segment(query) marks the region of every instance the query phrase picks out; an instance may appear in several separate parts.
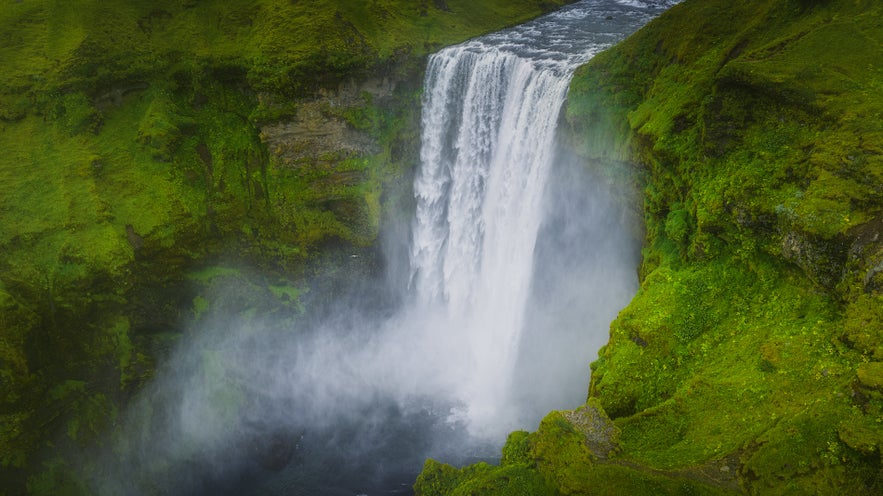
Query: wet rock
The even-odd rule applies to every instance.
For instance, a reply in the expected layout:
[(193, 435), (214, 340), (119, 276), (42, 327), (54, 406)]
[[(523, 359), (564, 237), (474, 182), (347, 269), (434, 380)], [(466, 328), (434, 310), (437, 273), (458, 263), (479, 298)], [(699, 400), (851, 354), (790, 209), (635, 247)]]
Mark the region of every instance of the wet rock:
[(848, 242), (844, 236), (836, 236), (832, 239), (828, 239), (793, 230), (783, 232), (781, 245), (783, 257), (799, 266), (809, 276), (818, 283), (827, 288), (832, 288), (842, 279), (844, 272)]
[(855, 227), (848, 234), (852, 240), (852, 244), (849, 250), (849, 262), (853, 264), (861, 279), (862, 288), (867, 292), (878, 291), (883, 288), (883, 218), (879, 218)]
[(366, 133), (352, 128), (342, 119), (334, 117), (326, 110), (328, 102), (321, 100), (301, 104), (293, 121), (277, 123), (263, 127), (261, 131), (261, 138), (271, 153), (277, 157), (282, 164), (291, 165), (302, 163), (336, 162), (351, 156), (378, 153), (379, 148), (376, 142)]
[(638, 334), (634, 333), (630, 335), (629, 339), (633, 342), (640, 347), (644, 348), (648, 346), (648, 342)]
[(261, 128), (261, 139), (282, 164), (293, 165), (304, 163), (332, 163), (354, 156), (376, 154), (381, 150), (377, 141), (365, 130), (356, 128), (349, 120), (368, 105), (377, 105), (392, 97), (399, 82), (393, 79), (382, 77), (374, 77), (359, 81), (344, 81), (335, 89), (321, 89), (316, 98), (299, 101), (291, 119), (268, 124)]
[(125, 226), (127, 239), (134, 252), (137, 251), (144, 247), (145, 242), (143, 237), (136, 232), (131, 224), (128, 224)]
[(573, 411), (564, 412), (564, 417), (576, 428), (585, 435), (585, 443), (598, 458), (605, 459), (618, 449), (618, 442), (620, 431), (600, 406), (591, 401)]

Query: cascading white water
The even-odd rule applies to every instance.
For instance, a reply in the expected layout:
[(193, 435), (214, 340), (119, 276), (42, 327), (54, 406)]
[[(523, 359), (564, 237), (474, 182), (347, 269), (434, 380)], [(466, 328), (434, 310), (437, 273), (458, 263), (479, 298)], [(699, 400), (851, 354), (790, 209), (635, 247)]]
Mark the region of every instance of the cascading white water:
[(620, 33), (595, 30), (587, 37), (578, 22), (562, 23), (582, 18), (597, 18), (603, 2), (587, 2), (530, 25), (499, 33), (446, 49), (430, 57), (424, 87), (421, 166), (415, 181), (417, 204), (411, 251), (412, 284), (418, 304), (442, 316), (449, 341), (458, 344), (468, 367), (458, 394), (465, 405), (456, 412), (466, 420), (473, 432), (489, 425), (506, 425), (505, 413), (527, 312), (538, 232), (543, 218), (543, 195), (556, 152), (556, 128), (571, 76), (576, 68), (618, 38)]
[(460, 334), (473, 368), (465, 394), (469, 418), (474, 420), (497, 414), (514, 365), (533, 268), (534, 247), (542, 216), (541, 202), (554, 152), (556, 123), (572, 71), (566, 64), (546, 64), (476, 41), (439, 52), (431, 58), (427, 72), (423, 116), (422, 165), (414, 186), (418, 202), (412, 244), (413, 283), (418, 301), (424, 305), (441, 305), (448, 320), (448, 332)]

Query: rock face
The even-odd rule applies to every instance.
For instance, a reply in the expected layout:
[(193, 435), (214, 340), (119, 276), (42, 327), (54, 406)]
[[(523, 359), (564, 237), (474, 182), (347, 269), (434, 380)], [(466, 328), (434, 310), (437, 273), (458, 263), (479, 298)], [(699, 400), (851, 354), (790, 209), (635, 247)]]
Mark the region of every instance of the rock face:
[(564, 418), (585, 435), (585, 441), (590, 451), (600, 459), (607, 459), (618, 447), (619, 430), (602, 409), (597, 406), (587, 404), (572, 411), (563, 413)]
[[(300, 101), (296, 105), (295, 115), (291, 118), (268, 124), (260, 128), (261, 141), (280, 164), (295, 166), (302, 163), (315, 164), (320, 162), (335, 163), (350, 157), (375, 155), (381, 152), (380, 143), (364, 128), (367, 123), (355, 121), (354, 109), (364, 109), (368, 104), (387, 109), (394, 103), (395, 92), (401, 81), (376, 76), (364, 81), (352, 81), (341, 84), (336, 90), (322, 90), (316, 98)], [(414, 87), (414, 81), (408, 81)]]
[[(881, 220), (883, 216), (883, 102), (872, 96), (883, 80), (883, 33), (880, 2), (762, 0), (743, 2), (685, 0), (617, 47), (597, 56), (573, 79), (566, 112), (576, 150), (613, 180), (630, 180), (641, 193), (646, 233), (639, 294), (611, 325), (610, 340), (593, 365), (588, 408), (569, 413), (552, 412), (536, 432), (519, 437), (521, 468), (541, 477), (560, 494), (879, 494), (883, 489), (883, 397), (880, 393), (883, 295), (880, 290)], [(418, 494), (451, 494), (511, 469), (504, 464), (469, 477), (470, 467), (436, 479), (433, 486), (417, 485)], [(618, 433), (616, 448), (599, 457), (579, 425), (596, 425), (592, 412), (606, 412)]]
[(266, 126), (261, 129), (261, 140), (282, 164), (295, 166), (299, 163), (337, 162), (344, 157), (378, 153), (379, 147), (369, 134), (351, 128), (346, 122), (336, 117), (327, 115), (322, 108), (328, 101), (304, 102), (299, 108), (293, 121), (281, 122)]

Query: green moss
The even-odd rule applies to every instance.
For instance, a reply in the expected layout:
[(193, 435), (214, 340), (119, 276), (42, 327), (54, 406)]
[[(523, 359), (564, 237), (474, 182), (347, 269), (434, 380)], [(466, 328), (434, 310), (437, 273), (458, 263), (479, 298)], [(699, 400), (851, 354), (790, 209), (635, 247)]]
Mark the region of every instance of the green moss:
[(243, 273), (238, 269), (230, 267), (212, 265), (192, 272), (187, 277), (191, 279), (203, 283), (209, 283), (216, 278), (221, 277), (235, 277), (239, 276)]
[(859, 382), (864, 386), (871, 389), (883, 389), (883, 363), (879, 362), (863, 363), (858, 367), (857, 374)]
[(78, 475), (76, 469), (68, 463), (61, 461), (53, 461), (45, 465), (40, 473), (29, 478), (27, 485), (27, 490), (28, 494), (43, 496), (61, 495), (66, 496), (78, 496), (89, 493), (86, 483)]
[(707, 495), (722, 495), (735, 493), (710, 487), (694, 480), (644, 472), (622, 465), (599, 465), (586, 472), (580, 491), (561, 494), (587, 494), (603, 496), (632, 495), (638, 496), (647, 495), (688, 495), (692, 496)]
[(134, 81), (148, 77), (159, 69), (198, 65), (204, 61), (225, 70), (241, 67), (250, 85), (261, 91), (298, 92), (317, 88), (328, 79), (356, 74), (370, 66), (408, 53), (419, 56), (441, 45), (459, 41), (493, 27), (520, 22), (562, 2), (541, 2), (533, 0), (510, 2), (491, 0), (479, 3), (449, 0), (444, 11), (429, 3), (388, 0), (371, 3), (337, 0), (296, 4), (278, 0), (182, 3), (165, 0), (147, 5), (84, 0), (59, 7), (49, 2), (30, 2), (4, 9), (0, 22), (10, 34), (1, 54), (11, 69), (4, 72), (1, 86), (20, 92), (33, 84), (79, 88), (102, 88), (120, 81)]
[(507, 465), (519, 463), (530, 463), (529, 453), (530, 449), (529, 437), (529, 433), (525, 431), (515, 431), (510, 433), (502, 450), (502, 454), (501, 465)]
[[(597, 434), (583, 416), (560, 412), (551, 412), (541, 423), (537, 433), (516, 432), (511, 434), (503, 450), (503, 459), (499, 467), (483, 463), (459, 469), (431, 460), (427, 461), (415, 487), (417, 495), (467, 494), (536, 495), (550, 494), (635, 495), (714, 495), (733, 494), (734, 490), (715, 487), (698, 474), (667, 472), (650, 470), (613, 456), (608, 459), (609, 451), (599, 449)], [(603, 411), (590, 404), (588, 408), (604, 417)], [(608, 433), (607, 441), (617, 443), (619, 438)]]
[[(842, 419), (838, 429), (838, 437), (845, 445), (859, 453), (866, 456), (879, 456), (883, 447), (883, 434), (880, 429), (878, 423), (883, 422), (878, 415), (877, 419), (867, 415), (855, 408), (847, 417)], [(873, 481), (874, 477), (872, 473), (865, 476)]]
[(458, 470), (454, 467), (450, 465), (438, 462), (432, 459), (428, 459), (424, 464), (423, 468), (415, 483), (414, 489), (416, 494), (423, 496), (439, 496), (449, 494), (451, 490), (455, 487), (459, 478)]
[(210, 307), (210, 301), (203, 297), (198, 295), (193, 300), (193, 312), (194, 318), (198, 320)]
[(841, 339), (865, 355), (878, 360), (883, 359), (883, 296), (863, 294), (847, 307), (844, 322), (844, 329)]
[(510, 464), (500, 467), (495, 467), (482, 462), (460, 470), (430, 459), (426, 463), (414, 487), (415, 493), (420, 496), (463, 496), (480, 494), (485, 495), (512, 496), (541, 496), (557, 494), (552, 487), (536, 472), (522, 464)]

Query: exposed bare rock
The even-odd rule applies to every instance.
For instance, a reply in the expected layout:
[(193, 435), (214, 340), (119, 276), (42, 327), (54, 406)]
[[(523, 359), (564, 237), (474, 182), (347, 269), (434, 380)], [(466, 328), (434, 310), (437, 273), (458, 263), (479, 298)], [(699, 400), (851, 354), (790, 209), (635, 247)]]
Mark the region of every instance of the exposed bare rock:
[(575, 427), (585, 435), (585, 442), (594, 455), (604, 460), (617, 450), (620, 430), (600, 407), (588, 403), (572, 411), (564, 412), (564, 417)]
[(343, 120), (330, 114), (326, 109), (330, 101), (321, 99), (310, 102), (306, 102), (299, 106), (294, 120), (265, 126), (261, 131), (261, 139), (282, 164), (291, 165), (305, 162), (314, 163), (340, 160), (355, 155), (377, 153), (378, 145), (368, 134), (354, 129)]
[(376, 103), (392, 96), (397, 84), (393, 79), (376, 77), (360, 81), (348, 81), (340, 84), (336, 90), (320, 90), (318, 98), (299, 102), (293, 119), (269, 124), (261, 128), (261, 138), (280, 163), (285, 165), (333, 163), (355, 156), (373, 154), (380, 152), (379, 143), (367, 132), (356, 128), (345, 119), (348, 113), (360, 111), (369, 100)]

